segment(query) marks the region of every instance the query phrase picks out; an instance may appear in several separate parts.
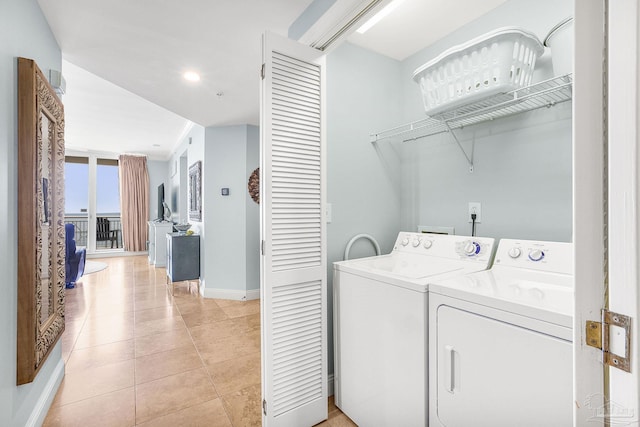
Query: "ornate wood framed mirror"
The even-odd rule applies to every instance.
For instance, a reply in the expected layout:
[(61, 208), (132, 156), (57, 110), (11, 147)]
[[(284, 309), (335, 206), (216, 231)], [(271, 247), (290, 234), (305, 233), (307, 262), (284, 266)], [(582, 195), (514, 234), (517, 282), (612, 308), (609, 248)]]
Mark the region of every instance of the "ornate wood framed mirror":
[(65, 240), (64, 207), (64, 111), (63, 106), (45, 77), (33, 60), (18, 57), (18, 284), (17, 355), (17, 385), (32, 382), (64, 330), (65, 324)]

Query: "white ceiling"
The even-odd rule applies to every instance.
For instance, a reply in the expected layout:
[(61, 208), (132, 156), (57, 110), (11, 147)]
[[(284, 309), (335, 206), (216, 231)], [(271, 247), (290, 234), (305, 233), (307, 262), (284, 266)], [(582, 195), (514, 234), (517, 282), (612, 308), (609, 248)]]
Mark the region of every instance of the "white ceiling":
[(65, 110), (65, 143), (67, 149), (79, 151), (103, 151), (115, 153), (132, 153), (145, 154), (153, 158), (164, 159), (169, 155), (176, 144), (193, 125), (190, 121), (113, 84), (66, 61), (63, 61), (63, 73), (67, 81), (67, 94), (62, 97)]
[[(163, 108), (203, 126), (242, 124), (258, 124), (259, 100), (259, 66), (261, 62), (261, 36), (266, 29), (285, 36), (290, 25), (313, 0), (184, 0), (178, 1), (156, 0), (37, 0), (62, 51), (63, 59)], [(112, 103), (94, 101), (105, 95), (103, 85), (92, 94), (81, 93), (79, 88), (90, 88), (95, 79), (69, 67), (72, 72), (63, 71), (69, 88), (62, 102), (70, 107), (66, 113), (67, 137), (71, 145), (79, 144), (88, 149), (115, 151), (121, 135), (140, 135), (135, 128), (144, 127), (148, 133), (147, 146), (182, 132), (183, 125), (174, 117), (162, 127), (153, 132), (153, 127), (162, 121), (127, 108), (141, 103), (137, 99), (123, 100), (123, 92), (112, 95), (122, 101), (116, 112), (104, 112)], [(199, 72), (202, 80), (197, 83), (186, 82), (181, 75), (188, 70)], [(97, 143), (97, 138), (89, 138), (92, 128), (104, 138), (113, 137), (113, 142), (106, 145)], [(161, 155), (167, 157), (177, 141), (162, 145)], [(71, 128), (87, 119), (92, 113), (96, 116), (79, 131)], [(103, 118), (115, 119), (119, 115), (123, 117), (110, 123)], [(82, 106), (83, 100), (92, 100), (92, 104)], [(82, 116), (75, 117), (75, 112), (82, 112)]]
[[(114, 152), (136, 152), (167, 160), (190, 121), (203, 126), (220, 126), (238, 124), (259, 124), (259, 65), (261, 61), (260, 36), (267, 30), (286, 36), (289, 27), (313, 0), (186, 0), (178, 1), (156, 0), (37, 0), (64, 54), (63, 74), (67, 81), (67, 93), (63, 96), (66, 118), (66, 139), (68, 148)], [(399, 60), (403, 59), (499, 5), (506, 0), (405, 0), (395, 11), (363, 35), (353, 34), (348, 41)], [(188, 70), (199, 72), (202, 78), (198, 83), (187, 82), (181, 75)]]
[(389, 15), (363, 34), (354, 33), (349, 37), (349, 41), (360, 46), (400, 61), (433, 43), (505, 2), (507, 0), (404, 0)]

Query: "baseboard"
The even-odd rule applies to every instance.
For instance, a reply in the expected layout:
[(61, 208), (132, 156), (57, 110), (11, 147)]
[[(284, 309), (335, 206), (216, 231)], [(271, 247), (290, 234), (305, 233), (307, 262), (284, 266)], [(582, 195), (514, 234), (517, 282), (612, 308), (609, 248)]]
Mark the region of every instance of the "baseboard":
[(246, 299), (249, 300), (253, 300), (260, 299), (260, 289), (253, 289), (251, 290), (247, 290), (246, 293)]
[(247, 300), (247, 291), (241, 290), (218, 289), (205, 287), (204, 289), (203, 296), (206, 298), (224, 299), (233, 300), (237, 300), (242, 301)]
[(330, 396), (334, 395), (334, 374), (329, 374), (327, 380), (328, 396)]
[(37, 427), (43, 424), (49, 409), (52, 403), (60, 385), (64, 377), (65, 368), (64, 361), (61, 357), (60, 359), (42, 392), (34, 408), (25, 425), (25, 427)]
[(201, 285), (201, 294), (206, 298), (224, 299), (233, 300), (244, 301), (260, 299), (260, 289), (246, 290), (233, 290), (225, 289), (207, 288), (204, 284), (204, 280), (202, 280)]

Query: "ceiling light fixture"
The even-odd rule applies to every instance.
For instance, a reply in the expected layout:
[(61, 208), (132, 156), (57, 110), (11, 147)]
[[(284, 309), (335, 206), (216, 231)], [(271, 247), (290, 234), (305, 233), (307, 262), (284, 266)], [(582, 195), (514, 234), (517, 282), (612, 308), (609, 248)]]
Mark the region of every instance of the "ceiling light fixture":
[(401, 4), (405, 1), (403, 0), (394, 0), (382, 9), (366, 22), (362, 26), (355, 31), (358, 33), (363, 34), (375, 25), (380, 21), (387, 16)]
[(200, 75), (197, 73), (192, 71), (188, 71), (183, 74), (184, 79), (188, 80), (186, 81), (196, 82), (200, 80)]

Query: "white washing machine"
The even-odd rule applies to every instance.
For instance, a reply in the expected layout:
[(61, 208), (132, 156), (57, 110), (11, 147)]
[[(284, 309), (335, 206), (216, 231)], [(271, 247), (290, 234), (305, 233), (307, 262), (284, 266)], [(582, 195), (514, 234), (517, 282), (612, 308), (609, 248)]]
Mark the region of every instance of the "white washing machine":
[(426, 426), (428, 419), (428, 355), (427, 351), (428, 283), (433, 280), (457, 276), (488, 268), (493, 251), (494, 239), (486, 238), (400, 232), (391, 254), (334, 263), (334, 384), (336, 405), (360, 427), (410, 426)]
[(573, 275), (573, 245), (568, 243), (544, 242), (502, 239), (498, 246), (493, 267), (489, 270), (430, 284), (429, 323), (429, 403), (430, 426), (463, 427), (469, 426), (506, 427), (571, 426), (573, 409), (572, 388), (572, 336), (574, 284)]

